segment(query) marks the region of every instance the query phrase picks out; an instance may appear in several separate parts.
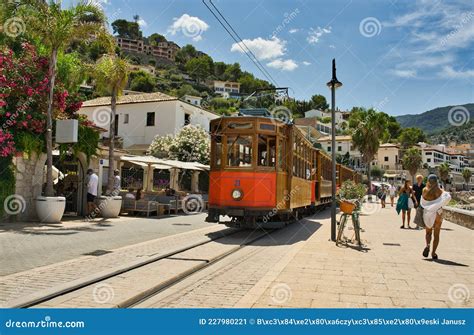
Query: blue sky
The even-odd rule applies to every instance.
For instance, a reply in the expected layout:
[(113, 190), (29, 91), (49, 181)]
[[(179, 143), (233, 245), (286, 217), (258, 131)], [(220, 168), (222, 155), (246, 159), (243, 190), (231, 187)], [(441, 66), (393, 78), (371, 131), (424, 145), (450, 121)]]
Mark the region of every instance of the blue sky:
[[(343, 110), (356, 106), (375, 107), (392, 115), (417, 114), (436, 107), (474, 102), (474, 64), (473, 60), (474, 32), (474, 1), (404, 1), (334, 0), (330, 1), (302, 0), (213, 0), (215, 4), (261, 61), (279, 86), (289, 86), (291, 95), (299, 99), (307, 99), (314, 93), (324, 94), (329, 100), (329, 92), (325, 84), (331, 77), (331, 59), (336, 57), (339, 80), (345, 85), (337, 92), (337, 106)], [(239, 62), (244, 69), (254, 73), (257, 77), (265, 78), (244, 54), (200, 0), (153, 1), (149, 0), (90, 0), (100, 2), (111, 22), (118, 18), (130, 19), (138, 13), (145, 37), (156, 31), (182, 46), (189, 43), (212, 56), (215, 61)]]

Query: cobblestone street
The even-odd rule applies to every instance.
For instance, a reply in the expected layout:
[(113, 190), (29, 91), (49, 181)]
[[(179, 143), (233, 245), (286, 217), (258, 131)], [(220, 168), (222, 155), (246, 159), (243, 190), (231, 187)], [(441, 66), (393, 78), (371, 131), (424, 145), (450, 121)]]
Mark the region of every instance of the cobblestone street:
[(474, 291), (472, 230), (444, 221), (439, 250), (440, 259), (436, 262), (421, 256), (424, 245), (424, 230), (400, 230), (400, 219), (393, 208), (374, 206), (375, 214), (360, 216), (363, 230), (362, 237), (366, 245), (365, 250), (359, 251), (355, 248), (341, 246), (337, 247), (329, 241), (330, 231), (329, 210), (289, 227), (273, 236), (272, 247), (260, 245), (251, 246), (200, 273), (198, 278), (188, 278), (171, 289), (143, 303), (139, 307), (297, 307), (303, 308), (316, 307), (470, 307), (474, 305), (470, 294)]
[(81, 220), (65, 220), (60, 224), (40, 224), (36, 222), (22, 223), (0, 223), (0, 275), (6, 275), (79, 257), (86, 253), (101, 249), (106, 250), (115, 249), (125, 246), (209, 226), (204, 220), (205, 214), (189, 217), (178, 216), (158, 219), (154, 217), (130, 217), (126, 216), (111, 220), (104, 220), (98, 219), (88, 222)]
[[(421, 254), (424, 246), (424, 231), (412, 229), (400, 229), (400, 219), (393, 208), (373, 205), (370, 215), (361, 215), (363, 247), (362, 251), (350, 244), (337, 246), (330, 240), (330, 210), (325, 211), (276, 231), (252, 243), (190, 275), (185, 276), (171, 286), (150, 297), (146, 297), (135, 307), (304, 307), (470, 307), (474, 305), (470, 294), (474, 291), (472, 230), (444, 221), (438, 253), (440, 260), (424, 259)], [(112, 307), (121, 305), (120, 298), (124, 301), (168, 279), (177, 278), (195, 265), (202, 265), (209, 259), (234, 247), (232, 241), (216, 243), (199, 251), (191, 249), (180, 256), (172, 257), (111, 278), (98, 284), (87, 284), (87, 280), (131, 263), (138, 262), (188, 246), (205, 242), (230, 230), (222, 226), (211, 225), (206, 228), (201, 228), (115, 249), (110, 253), (100, 256), (85, 256), (5, 276), (1, 280), (2, 293), (1, 302), (6, 305), (43, 294), (84, 281), (88, 286), (41, 303), (38, 307)], [(98, 301), (94, 293), (101, 284), (109, 288), (114, 301)], [(179, 217), (180, 222), (185, 223), (203, 219), (203, 215)], [(346, 230), (346, 237), (351, 238), (354, 230)]]

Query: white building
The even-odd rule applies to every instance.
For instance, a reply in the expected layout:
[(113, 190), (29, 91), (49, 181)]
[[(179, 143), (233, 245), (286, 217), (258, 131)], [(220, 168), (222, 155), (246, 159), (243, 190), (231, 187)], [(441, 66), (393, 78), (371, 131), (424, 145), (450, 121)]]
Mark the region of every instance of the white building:
[[(134, 154), (144, 154), (156, 135), (172, 135), (178, 132), (184, 125), (188, 124), (199, 125), (208, 131), (210, 121), (220, 116), (210, 112), (188, 102), (159, 92), (154, 93), (148, 93), (128, 95), (119, 97), (117, 103), (117, 114), (115, 120), (115, 124), (116, 136), (122, 138), (123, 142), (123, 148)], [(102, 97), (91, 100), (85, 102), (79, 112), (95, 123), (95, 124), (104, 128), (108, 128), (110, 117), (110, 97)], [(103, 135), (108, 138), (108, 132)]]
[(197, 106), (201, 106), (201, 104), (202, 98), (197, 96), (188, 95), (184, 95), (181, 99), (193, 105)]
[[(312, 109), (310, 110), (305, 112), (305, 118), (310, 118), (315, 117), (321, 119), (327, 118), (331, 118), (331, 112), (329, 111), (324, 111), (316, 109)], [(344, 121), (347, 123), (347, 120), (349, 113), (336, 110), (335, 112), (335, 116), (336, 128), (339, 129)]]
[[(352, 141), (352, 137), (348, 135), (336, 135), (336, 155), (341, 155), (343, 156), (349, 154), (351, 161), (351, 166), (358, 170), (362, 170), (363, 166), (361, 154), (353, 145)], [(318, 139), (317, 141), (321, 146), (323, 150), (330, 154), (331, 152), (331, 136), (326, 136)]]
[(228, 97), (234, 95), (238, 95), (240, 92), (240, 83), (236, 82), (224, 81), (213, 81), (213, 89), (216, 94), (219, 94), (225, 97)]

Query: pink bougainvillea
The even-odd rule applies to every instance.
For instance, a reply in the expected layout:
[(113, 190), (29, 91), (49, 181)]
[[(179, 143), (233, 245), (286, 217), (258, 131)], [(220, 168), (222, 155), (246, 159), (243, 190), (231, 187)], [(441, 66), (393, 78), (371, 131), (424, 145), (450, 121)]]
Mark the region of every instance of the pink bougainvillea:
[[(47, 58), (38, 55), (34, 46), (23, 42), (21, 50), (14, 53), (10, 48), (0, 50), (0, 127), (2, 131), (0, 138), (0, 155), (12, 155), (17, 150), (22, 150), (17, 139), (27, 132), (39, 139), (44, 138), (38, 135), (46, 133), (46, 117), (49, 88), (49, 80), (48, 76), (49, 62)], [(61, 82), (56, 80), (53, 105), (53, 119), (79, 118), (76, 113), (82, 105), (79, 95), (69, 93)]]

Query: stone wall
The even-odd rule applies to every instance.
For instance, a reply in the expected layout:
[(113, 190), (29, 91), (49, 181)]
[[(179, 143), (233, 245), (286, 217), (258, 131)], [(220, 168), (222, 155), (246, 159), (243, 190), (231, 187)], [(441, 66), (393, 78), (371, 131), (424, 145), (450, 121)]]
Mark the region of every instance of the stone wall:
[(38, 155), (35, 154), (18, 156), (13, 158), (13, 163), (15, 167), (15, 177), (16, 181), (15, 194), (16, 199), (20, 207), (21, 208), (14, 212), (19, 212), (14, 216), (10, 216), (10, 220), (21, 221), (31, 221), (37, 219), (34, 199), (41, 195), (43, 182), (43, 173), (46, 160), (46, 154), (44, 153)]
[(446, 207), (443, 207), (443, 218), (449, 221), (468, 228), (472, 230), (474, 229), (474, 211), (471, 211), (457, 208), (448, 206), (444, 206)]

